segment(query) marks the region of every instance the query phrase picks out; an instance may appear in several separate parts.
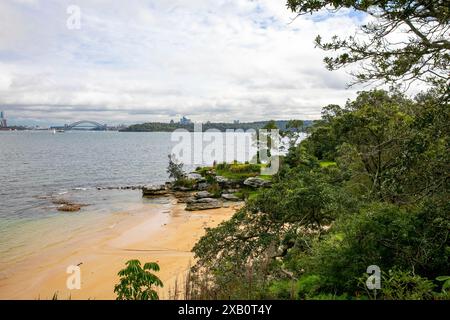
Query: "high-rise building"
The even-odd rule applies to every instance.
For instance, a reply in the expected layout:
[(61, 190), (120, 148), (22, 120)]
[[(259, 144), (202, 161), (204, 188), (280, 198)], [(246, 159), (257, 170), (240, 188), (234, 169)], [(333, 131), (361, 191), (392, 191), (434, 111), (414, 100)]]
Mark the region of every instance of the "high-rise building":
[(7, 127), (7, 121), (5, 115), (5, 114), (2, 110), (0, 113), (0, 127), (5, 128)]
[(192, 123), (192, 121), (184, 116), (180, 119), (179, 123), (182, 125), (188, 125)]

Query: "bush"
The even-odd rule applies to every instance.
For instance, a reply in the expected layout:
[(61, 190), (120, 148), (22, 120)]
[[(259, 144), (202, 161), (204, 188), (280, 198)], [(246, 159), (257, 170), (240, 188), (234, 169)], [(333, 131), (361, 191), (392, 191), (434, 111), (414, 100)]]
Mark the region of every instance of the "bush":
[(305, 267), (306, 273), (317, 274), (326, 279), (325, 290), (331, 292), (355, 294), (359, 291), (357, 279), (364, 274), (368, 265), (378, 265), (382, 270), (389, 270), (396, 267), (402, 270), (409, 270), (413, 267), (416, 274), (426, 278), (433, 279), (445, 273), (448, 269), (448, 242), (447, 237), (449, 225), (448, 211), (434, 207), (426, 204), (416, 209), (412, 210), (387, 204), (373, 203), (355, 214), (341, 218), (326, 237), (315, 242), (309, 255), (298, 258)]
[(167, 173), (169, 174), (169, 178), (174, 179), (176, 183), (177, 182), (186, 178), (186, 174), (183, 169), (183, 163), (179, 163), (176, 159), (174, 155), (168, 155), (169, 161), (169, 163), (167, 169)]
[(435, 286), (432, 281), (414, 274), (409, 271), (403, 271), (397, 269), (393, 270), (389, 270), (387, 276), (382, 276), (380, 295), (380, 299), (393, 300), (420, 300), (433, 299), (435, 294), (433, 290)]
[(196, 181), (192, 179), (183, 178), (174, 182), (174, 185), (178, 187), (182, 187), (190, 189), (193, 189), (196, 183)]
[(149, 263), (145, 263), (142, 268), (139, 260), (130, 260), (126, 262), (126, 268), (122, 269), (118, 274), (120, 277), (120, 282), (115, 286), (114, 291), (117, 295), (117, 300), (158, 300), (159, 298), (157, 292), (152, 288), (157, 287), (163, 287), (163, 283), (158, 277), (151, 273), (151, 271), (159, 271), (160, 269), (158, 264), (154, 262)]
[(222, 189), (219, 185), (219, 184), (215, 182), (216, 183), (211, 184), (207, 189), (208, 192), (212, 194), (213, 197), (217, 198), (221, 196)]
[(315, 275), (308, 275), (300, 278), (297, 283), (297, 287), (298, 297), (302, 299), (303, 298), (307, 299), (315, 296), (318, 294), (319, 290), (322, 286), (323, 279), (319, 276)]
[(271, 285), (268, 288), (269, 297), (271, 298), (278, 299), (297, 299), (297, 286), (295, 281), (291, 280), (279, 280), (277, 281), (273, 281)]

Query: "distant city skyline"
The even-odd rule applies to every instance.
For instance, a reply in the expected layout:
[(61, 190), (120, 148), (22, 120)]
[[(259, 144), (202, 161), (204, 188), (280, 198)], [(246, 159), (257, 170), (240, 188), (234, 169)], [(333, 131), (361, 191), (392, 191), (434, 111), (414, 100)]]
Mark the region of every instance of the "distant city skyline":
[(7, 121), (5, 113), (2, 111), (0, 111), (0, 128), (4, 128), (7, 127)]
[(327, 72), (323, 62), (324, 52), (313, 47), (316, 34), (330, 35), (342, 35), (368, 21), (369, 17), (345, 9), (334, 15), (324, 12), (313, 17), (303, 16), (292, 21), (295, 15), (287, 9), (284, 1), (263, 0), (197, 1), (133, 1), (129, 3), (79, 0), (76, 4), (79, 9), (79, 24), (69, 25), (73, 18), (67, 11), (71, 1), (19, 1), (5, 0), (0, 3), (0, 10), (5, 18), (0, 21), (0, 30), (8, 30), (0, 39), (0, 107), (7, 112), (10, 122), (19, 125), (58, 125), (84, 119), (115, 124), (127, 124), (153, 121), (168, 122), (186, 115), (193, 121), (231, 122), (236, 119), (247, 121), (274, 119), (319, 119), (322, 106), (329, 104), (343, 104), (347, 99), (355, 97), (358, 87), (347, 89), (346, 84), (351, 80), (348, 71)]

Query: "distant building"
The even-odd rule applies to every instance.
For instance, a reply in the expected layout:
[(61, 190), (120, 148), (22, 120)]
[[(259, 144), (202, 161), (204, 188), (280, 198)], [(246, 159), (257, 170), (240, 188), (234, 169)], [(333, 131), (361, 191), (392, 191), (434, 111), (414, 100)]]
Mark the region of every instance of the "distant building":
[(172, 118), (170, 121), (170, 124), (174, 124), (174, 120)]
[(2, 110), (0, 113), (0, 128), (6, 128), (7, 126), (7, 121), (5, 115), (5, 114)]
[(241, 122), (238, 120), (234, 120), (233, 122), (234, 124), (238, 124)]
[(180, 119), (179, 123), (182, 125), (188, 125), (192, 123), (192, 121), (184, 116)]

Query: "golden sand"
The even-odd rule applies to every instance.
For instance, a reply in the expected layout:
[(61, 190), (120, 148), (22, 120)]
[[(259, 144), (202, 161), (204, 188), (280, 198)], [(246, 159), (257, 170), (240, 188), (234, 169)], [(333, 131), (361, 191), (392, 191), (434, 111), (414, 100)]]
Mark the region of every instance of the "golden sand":
[[(205, 227), (213, 227), (230, 218), (236, 210), (236, 206), (224, 208), (192, 212), (184, 211), (185, 204), (175, 204), (174, 200), (167, 210), (143, 217), (136, 214), (137, 218), (127, 215), (115, 216), (116, 221), (110, 221), (108, 228), (89, 239), (77, 239), (65, 250), (44, 252), (27, 261), (21, 269), (0, 280), (0, 299), (51, 299), (54, 294), (58, 293), (58, 299), (115, 299), (114, 286), (118, 281), (117, 272), (124, 267), (126, 261), (132, 259), (139, 259), (142, 263), (149, 262), (157, 262), (161, 269), (157, 274), (166, 286), (159, 291), (161, 300), (169, 298), (169, 291), (173, 292), (175, 281), (182, 282), (189, 267), (193, 262), (193, 255), (190, 251), (194, 245), (205, 232)], [(65, 271), (69, 265), (79, 265), (81, 270), (81, 289), (67, 290), (66, 282), (69, 275)], [(138, 210), (146, 210), (145, 207)]]

